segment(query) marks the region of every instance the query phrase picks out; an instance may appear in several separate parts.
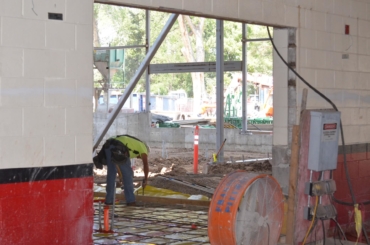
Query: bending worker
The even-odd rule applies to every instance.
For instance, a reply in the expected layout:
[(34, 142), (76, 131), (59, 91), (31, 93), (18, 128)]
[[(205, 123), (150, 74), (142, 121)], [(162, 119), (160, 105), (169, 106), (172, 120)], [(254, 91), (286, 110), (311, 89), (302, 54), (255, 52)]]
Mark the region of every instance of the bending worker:
[(112, 205), (114, 201), (115, 195), (114, 191), (115, 191), (116, 178), (117, 170), (121, 172), (122, 179), (124, 186), (124, 193), (127, 205), (132, 206), (136, 205), (135, 200), (133, 181), (133, 172), (130, 159), (133, 158), (137, 158), (142, 159), (144, 170), (144, 179), (142, 184), (142, 188), (146, 187), (149, 169), (148, 162), (148, 154), (150, 150), (148, 146), (142, 141), (132, 136), (126, 135), (119, 135), (111, 138), (106, 141), (98, 155), (93, 158), (94, 164), (97, 168), (102, 169), (103, 165), (107, 165), (106, 194), (105, 205)]

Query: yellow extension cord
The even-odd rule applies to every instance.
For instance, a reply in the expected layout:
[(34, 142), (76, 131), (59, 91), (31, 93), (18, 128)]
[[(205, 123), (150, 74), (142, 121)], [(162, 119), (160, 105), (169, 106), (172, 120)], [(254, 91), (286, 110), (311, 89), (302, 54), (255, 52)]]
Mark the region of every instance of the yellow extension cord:
[[(361, 212), (358, 208), (358, 204), (355, 204), (354, 207), (354, 212), (355, 226), (357, 234), (357, 239), (355, 245), (357, 245), (361, 233), (362, 227), (362, 216)], [(310, 226), (306, 233), (306, 234), (302, 243), (302, 245), (305, 245), (307, 237), (309, 235), (313, 225), (316, 217), (316, 213), (318, 204), (318, 200), (319, 200), (318, 196), (316, 196), (316, 199), (314, 211), (313, 218), (311, 222)]]
[(316, 198), (316, 199), (314, 211), (313, 218), (311, 222), (310, 226), (306, 233), (306, 234), (302, 243), (302, 245), (305, 245), (306, 241), (307, 238), (310, 233), (311, 230), (314, 223), (316, 217), (316, 213), (318, 205), (318, 204), (319, 199), (317, 195)]
[(355, 204), (354, 207), (354, 212), (355, 226), (357, 234), (357, 237), (355, 245), (357, 245), (359, 238), (361, 234), (362, 226), (362, 216), (361, 212), (358, 208), (358, 204)]

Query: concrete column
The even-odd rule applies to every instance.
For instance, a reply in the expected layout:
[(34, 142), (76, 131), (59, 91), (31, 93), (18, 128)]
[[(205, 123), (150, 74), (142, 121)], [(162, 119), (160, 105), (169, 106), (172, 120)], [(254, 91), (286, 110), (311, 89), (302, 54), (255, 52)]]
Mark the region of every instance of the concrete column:
[[(288, 194), (289, 167), (290, 161), (291, 129), (293, 124), (296, 124), (296, 111), (295, 76), (281, 60), (274, 50), (273, 61), (274, 97), (273, 101), (274, 115), (272, 158), (273, 156), (272, 167), (273, 176), (277, 179), (281, 186), (284, 194)], [(296, 46), (295, 48), (295, 29), (282, 29), (274, 28), (273, 37), (275, 45), (285, 60), (295, 69)]]
[(247, 25), (243, 23), (242, 26), (242, 128), (241, 133), (246, 135), (247, 131), (247, 98), (248, 94), (247, 83), (247, 37), (248, 29)]

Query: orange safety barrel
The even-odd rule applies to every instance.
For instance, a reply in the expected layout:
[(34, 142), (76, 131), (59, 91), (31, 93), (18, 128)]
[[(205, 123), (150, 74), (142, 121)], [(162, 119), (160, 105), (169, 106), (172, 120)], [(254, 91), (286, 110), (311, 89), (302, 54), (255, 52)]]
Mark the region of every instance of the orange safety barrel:
[(214, 194), (209, 208), (208, 229), (209, 240), (212, 245), (232, 245), (236, 244), (255, 245), (263, 244), (270, 245), (276, 245), (279, 238), (283, 220), (284, 210), (284, 200), (280, 185), (272, 176), (264, 174), (260, 175), (239, 170), (231, 173), (224, 177), (218, 186)]

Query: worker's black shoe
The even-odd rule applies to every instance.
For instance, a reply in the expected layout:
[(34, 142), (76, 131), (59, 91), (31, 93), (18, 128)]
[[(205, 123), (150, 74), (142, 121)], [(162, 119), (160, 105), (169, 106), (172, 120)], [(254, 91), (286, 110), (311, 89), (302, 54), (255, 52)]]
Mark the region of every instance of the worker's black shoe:
[(125, 204), (128, 206), (136, 206), (136, 202), (132, 202), (130, 203)]

